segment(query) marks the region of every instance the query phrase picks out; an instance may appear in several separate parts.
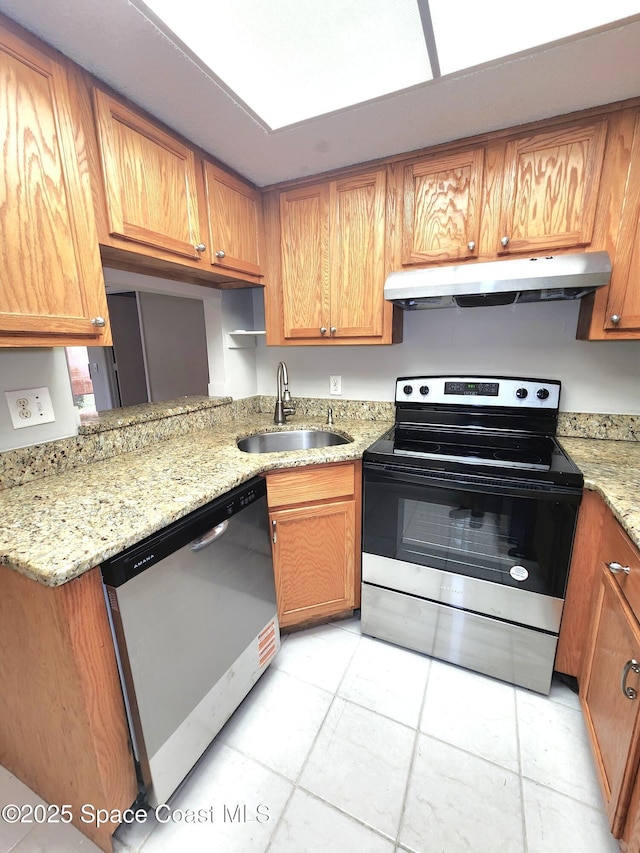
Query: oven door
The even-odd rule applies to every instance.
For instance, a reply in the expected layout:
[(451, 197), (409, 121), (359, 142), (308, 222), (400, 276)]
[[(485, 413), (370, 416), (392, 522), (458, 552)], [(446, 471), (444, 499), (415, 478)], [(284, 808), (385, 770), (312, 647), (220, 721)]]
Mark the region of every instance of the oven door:
[(534, 484), (474, 475), (433, 474), (365, 462), (363, 506), (363, 582), (547, 631), (558, 632), (578, 509), (582, 493), (570, 490), (540, 488)]

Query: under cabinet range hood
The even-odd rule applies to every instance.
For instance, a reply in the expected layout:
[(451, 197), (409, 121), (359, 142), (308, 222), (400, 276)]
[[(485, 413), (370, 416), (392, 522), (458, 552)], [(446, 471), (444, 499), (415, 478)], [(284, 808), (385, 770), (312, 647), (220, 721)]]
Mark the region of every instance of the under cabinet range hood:
[(387, 277), (384, 287), (384, 298), (407, 310), (433, 308), (490, 306), (560, 300), (577, 299), (609, 283), (611, 272), (611, 262), (607, 252), (586, 252), (534, 258), (506, 259), (502, 261), (471, 263), (394, 272)]

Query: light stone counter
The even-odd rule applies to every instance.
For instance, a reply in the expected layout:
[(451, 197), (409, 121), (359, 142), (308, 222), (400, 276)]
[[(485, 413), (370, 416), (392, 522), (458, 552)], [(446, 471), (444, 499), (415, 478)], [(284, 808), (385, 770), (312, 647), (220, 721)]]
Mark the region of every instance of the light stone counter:
[(585, 488), (597, 491), (603, 498), (636, 546), (640, 549), (640, 441), (623, 441), (566, 437), (560, 436), (559, 441), (583, 473)]
[(248, 412), (230, 422), (213, 424), (209, 427), (151, 444), (141, 449), (115, 455), (0, 491), (0, 563), (49, 586), (63, 584), (131, 545), (258, 474), (273, 469), (361, 459), (363, 451), (392, 425), (392, 420), (336, 417), (332, 430), (352, 439), (351, 443), (330, 447), (283, 453), (249, 454), (238, 451), (236, 439), (264, 430), (308, 428), (324, 429), (326, 418), (326, 406), (323, 416), (295, 415), (285, 427), (274, 427), (272, 413)]

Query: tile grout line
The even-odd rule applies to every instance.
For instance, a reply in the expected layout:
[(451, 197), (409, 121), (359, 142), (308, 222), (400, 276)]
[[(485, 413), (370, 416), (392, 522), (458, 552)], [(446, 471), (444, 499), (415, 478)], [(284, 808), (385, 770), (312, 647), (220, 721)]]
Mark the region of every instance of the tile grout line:
[(529, 848), (527, 826), (525, 800), (523, 764), (522, 759), (518, 697), (518, 691), (514, 688), (513, 697), (513, 703), (515, 719), (518, 766), (518, 774), (521, 803), (521, 820), (524, 848), (523, 853), (528, 853)]

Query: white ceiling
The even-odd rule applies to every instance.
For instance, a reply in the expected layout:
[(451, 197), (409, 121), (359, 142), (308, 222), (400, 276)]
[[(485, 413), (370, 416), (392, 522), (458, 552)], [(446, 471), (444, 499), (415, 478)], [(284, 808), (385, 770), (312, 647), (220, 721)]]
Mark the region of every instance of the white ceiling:
[[(627, 25), (604, 29), (429, 82), (395, 94), (279, 130), (268, 131), (127, 0), (0, 0), (0, 10), (50, 43), (103, 80), (198, 145), (260, 186), (425, 147), (446, 141), (640, 95), (640, 15), (628, 20)], [(211, 40), (234, 39), (239, 53), (244, 49), (239, 33), (212, 29)]]

